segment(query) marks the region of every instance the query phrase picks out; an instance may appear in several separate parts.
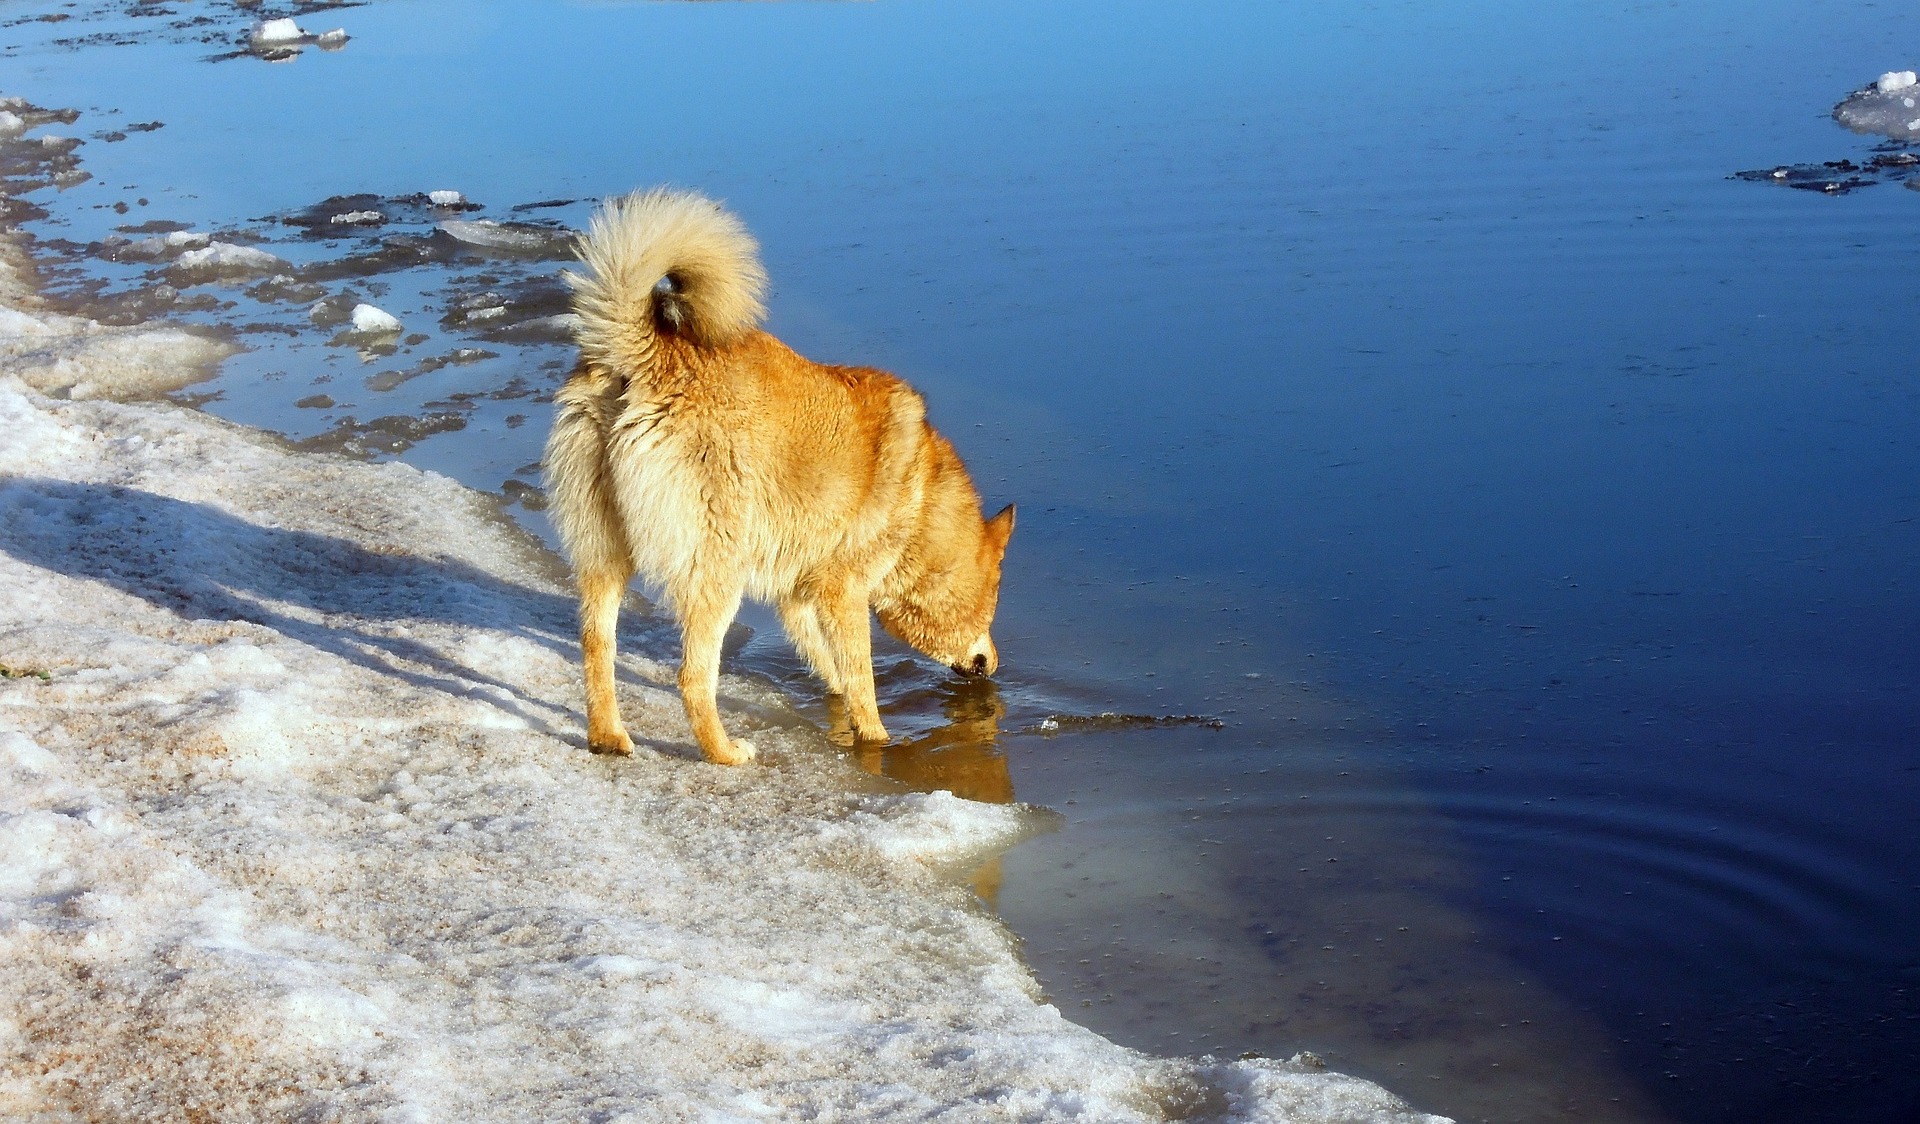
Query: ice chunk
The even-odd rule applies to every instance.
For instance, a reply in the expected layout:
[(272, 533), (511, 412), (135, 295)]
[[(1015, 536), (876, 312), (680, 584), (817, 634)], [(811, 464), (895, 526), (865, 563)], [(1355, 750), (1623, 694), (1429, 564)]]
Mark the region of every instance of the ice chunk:
[(193, 273), (206, 273), (227, 275), (268, 272), (285, 272), (291, 268), (288, 262), (268, 252), (252, 247), (213, 241), (198, 249), (191, 249), (180, 255), (176, 261), (177, 268)]
[(263, 21), (255, 25), (251, 33), (251, 41), (257, 44), (286, 44), (304, 39), (306, 35), (293, 18), (276, 18)]
[(14, 112), (0, 109), (0, 139), (7, 139), (24, 132), (27, 126), (23, 118)]
[(386, 222), (386, 217), (382, 212), (371, 210), (358, 210), (332, 216), (329, 221), (333, 224), (350, 225), (376, 225)]
[(1916, 71), (1906, 70), (1886, 73), (1869, 86), (1855, 92), (1834, 108), (1833, 115), (1842, 125), (1857, 133), (1880, 135), (1903, 141), (1920, 140), (1920, 127), (1915, 122), (1913, 90), (1917, 83)]
[(212, 239), (205, 233), (186, 231), (174, 231), (161, 235), (154, 235), (130, 241), (111, 237), (102, 244), (114, 260), (128, 259), (158, 261), (176, 259), (183, 251), (207, 247)]
[(325, 50), (335, 50), (345, 45), (350, 37), (343, 28), (337, 28), (319, 34), (315, 39), (316, 45)]
[(436, 206), (457, 206), (466, 202), (462, 192), (451, 190), (435, 190), (427, 193), (429, 201)]
[(496, 222), (491, 220), (447, 220), (438, 224), (440, 230), (462, 243), (491, 249), (527, 253), (570, 252), (574, 239), (572, 231), (529, 224)]
[(349, 315), (354, 332), (373, 334), (399, 332), (402, 326), (399, 320), (385, 311), (367, 303), (358, 303)]

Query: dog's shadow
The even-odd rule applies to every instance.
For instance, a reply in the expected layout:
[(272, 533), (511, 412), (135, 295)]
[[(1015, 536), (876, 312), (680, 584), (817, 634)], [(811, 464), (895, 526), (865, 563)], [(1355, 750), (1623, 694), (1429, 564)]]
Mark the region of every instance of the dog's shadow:
[[(123, 486), (16, 477), (0, 483), (0, 551), (52, 571), (102, 582), (191, 621), (253, 622), (365, 668), (426, 688), (464, 695), (477, 683), (491, 689), (475, 694), (543, 732), (577, 741), (578, 713), (527, 692), (486, 668), (406, 634), (409, 623), (433, 622), (506, 632), (577, 660), (573, 599), (517, 585), (457, 560), (372, 550), (341, 538), (259, 525), (210, 506)], [(643, 622), (637, 632), (657, 631), (655, 622)]]
[[(261, 525), (216, 508), (127, 486), (16, 476), (0, 481), (0, 551), (40, 568), (105, 584), (189, 621), (254, 623), (369, 670), (419, 687), (483, 700), (546, 734), (583, 747), (583, 715), (573, 704), (534, 695), (473, 659), (407, 634), (409, 625), (432, 622), (523, 637), (578, 665), (576, 599), (515, 584), (459, 560), (378, 551), (338, 537)], [(863, 749), (857, 756), (861, 766), (919, 790), (948, 789), (968, 799), (1007, 803), (1014, 798), (1004, 759), (995, 747), (1004, 710), (991, 681), (973, 679), (935, 688), (947, 724), (896, 745)], [(619, 647), (670, 662), (678, 659), (679, 631), (664, 616), (622, 613)], [(655, 740), (654, 751), (699, 759), (697, 747)]]

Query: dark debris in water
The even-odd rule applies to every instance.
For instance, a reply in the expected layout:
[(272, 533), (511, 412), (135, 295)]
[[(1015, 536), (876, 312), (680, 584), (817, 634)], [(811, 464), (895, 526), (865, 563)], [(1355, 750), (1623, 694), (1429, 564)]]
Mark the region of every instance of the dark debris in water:
[(92, 175), (82, 169), (76, 152), (85, 142), (78, 137), (35, 134), (34, 130), (50, 124), (69, 125), (77, 121), (78, 113), (71, 109), (48, 109), (18, 98), (0, 98), (0, 112), (5, 114), (0, 123), (0, 195), (10, 204), (2, 217), (10, 224), (44, 216), (44, 210), (19, 200), (22, 195), (50, 187), (63, 190), (90, 180)]
[(483, 209), (482, 205), (463, 198), (445, 203), (435, 203), (426, 192), (393, 197), (361, 193), (334, 196), (307, 207), (263, 219), (303, 229), (308, 236), (318, 238), (351, 236), (391, 223), (431, 224), (445, 218)]
[[(158, 4), (137, 0), (115, 0), (57, 13), (19, 17), (0, 21), (0, 27), (19, 28), (37, 24), (59, 25), (60, 36), (31, 46), (77, 51), (100, 46), (125, 46), (157, 42), (201, 44), (228, 49), (208, 58), (208, 62), (253, 54), (247, 50), (231, 50), (236, 43), (245, 44), (256, 21), (284, 17), (301, 17), (362, 6), (363, 0), (297, 0), (261, 4), (258, 0), (228, 0), (180, 5)], [(14, 55), (31, 45), (19, 42), (0, 49), (0, 55)]]
[(489, 340), (566, 342), (571, 339), (571, 292), (556, 274), (544, 274), (508, 281), (493, 275), (455, 279), (447, 291), (446, 309), (440, 323), (445, 327)]
[(297, 448), (309, 451), (333, 452), (362, 459), (398, 455), (429, 436), (464, 429), (468, 423), (464, 411), (444, 410), (415, 415), (392, 415), (361, 422), (351, 417), (340, 419), (327, 431), (295, 443)]
[(1104, 712), (1092, 715), (1050, 715), (1022, 731), (1047, 736), (1070, 733), (1179, 727), (1197, 727), (1217, 730), (1225, 728), (1225, 722), (1220, 718), (1202, 715), (1150, 715)]
[[(431, 438), (479, 425), (519, 429), (541, 403), (547, 403), (571, 362), (554, 353), (572, 342), (571, 296), (554, 261), (573, 256), (574, 232), (546, 214), (586, 201), (545, 197), (492, 212), (455, 191), (398, 195), (344, 194), (229, 225), (202, 227), (161, 216), (120, 223), (90, 242), (20, 230), (40, 287), (51, 308), (117, 326), (177, 318), (247, 346), (256, 379), (271, 384), (294, 372), (271, 426), (299, 437), (298, 446), (368, 459), (392, 458)], [(0, 100), (0, 218), (19, 225), (49, 218), (49, 209), (31, 198), (87, 178), (79, 163), (86, 140), (42, 135), (82, 117), (74, 110), (48, 110), (14, 97)], [(393, 393), (385, 412), (364, 422), (357, 390), (319, 392), (316, 387), (354, 369), (355, 359), (367, 369), (356, 380), (374, 394)], [(364, 302), (420, 329), (438, 318), (441, 331), (353, 332), (355, 307)], [(508, 502), (535, 511), (545, 502), (537, 487), (517, 479), (500, 488)], [(196, 409), (228, 399), (224, 388), (168, 397)], [(246, 410), (275, 409), (276, 394), (249, 383)], [(117, 138), (161, 128), (155, 121), (106, 130)], [(127, 184), (114, 212), (126, 216), (139, 190)], [(319, 434), (291, 415), (323, 412)], [(253, 18), (280, 18), (285, 6), (252, 10)], [(425, 376), (425, 389), (411, 396), (401, 387)], [(263, 370), (277, 359), (286, 370)]]
[(517, 503), (526, 510), (533, 511), (545, 510), (547, 504), (545, 493), (538, 488), (516, 479), (510, 478), (502, 483), (501, 492), (509, 502)]
[(458, 348), (443, 355), (431, 356), (423, 359), (410, 368), (403, 370), (383, 370), (367, 378), (366, 383), (368, 389), (378, 392), (389, 391), (415, 378), (438, 371), (450, 366), (471, 364), (499, 357), (499, 353), (479, 348)]
[(1754, 182), (1763, 182), (1830, 195), (1837, 195), (1891, 181), (1907, 181), (1910, 187), (1920, 172), (1920, 156), (1910, 150), (1889, 146), (1863, 162), (1846, 159), (1816, 163), (1777, 166), (1773, 168), (1737, 172), (1731, 178)]

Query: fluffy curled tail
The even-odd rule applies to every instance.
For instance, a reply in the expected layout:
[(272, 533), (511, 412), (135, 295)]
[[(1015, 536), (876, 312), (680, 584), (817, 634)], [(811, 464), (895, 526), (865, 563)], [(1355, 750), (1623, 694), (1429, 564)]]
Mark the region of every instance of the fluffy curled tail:
[(647, 362), (660, 335), (679, 337), (702, 347), (724, 346), (758, 327), (765, 311), (761, 301), (768, 282), (754, 240), (737, 217), (698, 193), (656, 189), (609, 200), (599, 208), (577, 250), (585, 272), (564, 274), (574, 291), (574, 308), (579, 320), (578, 337), (584, 359), (630, 373)]

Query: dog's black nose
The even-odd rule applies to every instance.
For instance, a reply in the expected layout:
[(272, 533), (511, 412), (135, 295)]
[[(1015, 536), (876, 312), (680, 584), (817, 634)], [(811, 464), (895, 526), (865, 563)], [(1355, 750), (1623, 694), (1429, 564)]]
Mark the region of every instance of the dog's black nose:
[(985, 674), (987, 666), (987, 657), (983, 654), (978, 654), (973, 657), (972, 664), (972, 672), (977, 675), (981, 675)]

